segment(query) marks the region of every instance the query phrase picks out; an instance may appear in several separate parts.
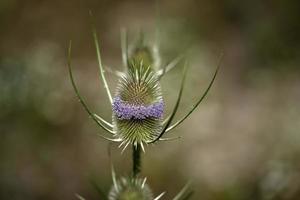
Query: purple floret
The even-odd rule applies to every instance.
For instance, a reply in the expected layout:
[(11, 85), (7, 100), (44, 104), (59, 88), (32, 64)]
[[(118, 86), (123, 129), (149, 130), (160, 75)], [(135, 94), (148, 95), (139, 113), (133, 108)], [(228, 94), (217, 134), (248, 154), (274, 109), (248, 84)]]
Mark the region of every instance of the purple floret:
[(121, 119), (144, 119), (152, 117), (153, 118), (161, 118), (163, 115), (164, 107), (164, 103), (162, 99), (159, 101), (153, 104), (147, 106), (139, 105), (132, 105), (125, 102), (118, 96), (114, 98), (112, 107), (113, 111), (118, 118)]

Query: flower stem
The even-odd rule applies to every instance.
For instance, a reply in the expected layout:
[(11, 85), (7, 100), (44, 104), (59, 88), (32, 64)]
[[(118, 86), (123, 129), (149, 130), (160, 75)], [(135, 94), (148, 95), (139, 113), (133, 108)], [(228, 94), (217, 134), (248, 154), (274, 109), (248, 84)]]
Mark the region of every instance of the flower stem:
[(135, 177), (140, 173), (141, 169), (141, 147), (138, 143), (138, 145), (133, 145), (132, 147), (132, 151), (134, 152), (132, 152), (133, 168), (133, 176)]

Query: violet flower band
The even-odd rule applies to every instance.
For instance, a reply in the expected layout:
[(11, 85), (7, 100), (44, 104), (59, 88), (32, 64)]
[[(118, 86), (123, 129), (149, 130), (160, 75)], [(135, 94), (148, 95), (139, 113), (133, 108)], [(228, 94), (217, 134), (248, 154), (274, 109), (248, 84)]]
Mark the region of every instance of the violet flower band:
[(120, 119), (124, 119), (128, 120), (133, 118), (134, 119), (144, 119), (152, 117), (155, 118), (161, 118), (163, 115), (164, 107), (164, 103), (162, 99), (155, 103), (147, 106), (139, 105), (133, 105), (128, 103), (124, 101), (118, 96), (113, 99), (112, 109), (116, 116)]

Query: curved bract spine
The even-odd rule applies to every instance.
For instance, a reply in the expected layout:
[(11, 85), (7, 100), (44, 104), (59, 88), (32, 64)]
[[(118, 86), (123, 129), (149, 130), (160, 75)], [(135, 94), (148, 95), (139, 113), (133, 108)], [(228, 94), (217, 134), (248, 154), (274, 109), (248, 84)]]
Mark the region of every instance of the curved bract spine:
[(199, 105), (207, 95), (212, 86), (214, 82), (221, 65), (221, 63), (223, 56), (223, 52), (220, 57), (218, 65), (216, 70), (207, 88), (203, 94), (200, 98), (188, 113), (174, 124), (166, 129), (166, 132), (168, 132), (175, 128), (176, 127), (183, 122), (183, 121), (189, 117), (189, 115), (193, 113), (193, 112)]
[[(71, 62), (71, 55), (72, 43), (70, 40), (68, 51), (68, 67), (69, 75), (71, 82), (72, 85), (76, 95), (79, 100), (79, 101), (82, 105), (91, 118), (95, 121), (97, 125), (98, 125), (106, 131), (111, 134), (115, 134), (113, 133), (115, 132), (106, 127), (99, 121), (96, 118), (93, 113), (92, 113), (87, 105), (81, 96), (74, 80), (72, 71)], [(98, 118), (100, 119), (107, 124), (110, 124), (100, 117)]]
[[(106, 80), (104, 68), (102, 64), (101, 56), (100, 51), (99, 43), (96, 29), (94, 23), (92, 23), (92, 30), (94, 41), (95, 46), (96, 50), (98, 64), (99, 70), (99, 77), (102, 81), (105, 89), (107, 93), (110, 103), (112, 103), (112, 98), (109, 87)], [(90, 10), (90, 14), (92, 18), (92, 13)]]
[(180, 89), (177, 100), (172, 113), (169, 118), (168, 121), (167, 121), (165, 126), (161, 132), (158, 136), (158, 137), (154, 139), (155, 140), (149, 142), (149, 143), (153, 143), (159, 140), (165, 133), (167, 129), (171, 123), (173, 119), (174, 118), (179, 106), (179, 104), (181, 100), (183, 90), (186, 76), (187, 68), (187, 62), (184, 67), (183, 74), (183, 76)]

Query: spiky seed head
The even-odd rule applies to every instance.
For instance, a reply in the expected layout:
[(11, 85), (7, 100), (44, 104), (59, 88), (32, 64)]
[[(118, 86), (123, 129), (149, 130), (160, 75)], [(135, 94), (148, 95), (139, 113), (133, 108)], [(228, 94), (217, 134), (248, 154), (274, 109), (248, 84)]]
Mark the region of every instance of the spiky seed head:
[(149, 187), (145, 182), (145, 180), (136, 178), (122, 178), (118, 180), (117, 180), (115, 184), (112, 187), (109, 193), (109, 200), (154, 200), (152, 192)]
[(160, 85), (156, 73), (150, 67), (145, 65), (141, 62), (132, 61), (129, 64), (127, 73), (120, 79), (113, 102), (112, 108), (113, 110), (113, 125), (116, 133), (116, 137), (121, 139), (127, 143), (138, 144), (147, 143), (157, 137), (161, 130), (162, 126), (162, 120), (164, 109), (164, 104)]

